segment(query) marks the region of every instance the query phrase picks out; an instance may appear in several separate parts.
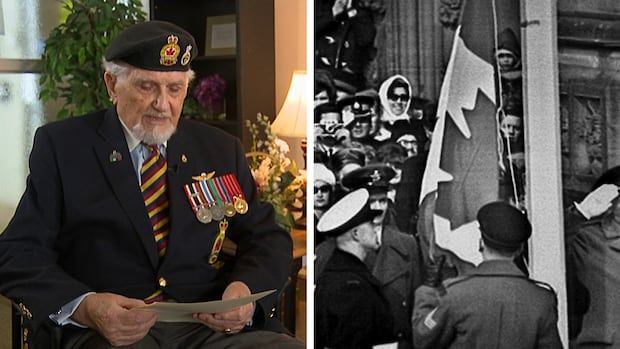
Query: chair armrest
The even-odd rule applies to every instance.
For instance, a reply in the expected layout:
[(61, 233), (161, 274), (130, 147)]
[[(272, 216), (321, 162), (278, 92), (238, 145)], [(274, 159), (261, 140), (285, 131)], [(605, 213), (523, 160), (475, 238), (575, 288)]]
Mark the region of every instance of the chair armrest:
[(21, 338), (20, 334), (21, 328), (20, 323), (20, 315), (14, 306), (12, 301), (4, 296), (0, 294), (0, 324), (3, 324), (0, 327), (0, 349), (17, 349), (21, 348)]

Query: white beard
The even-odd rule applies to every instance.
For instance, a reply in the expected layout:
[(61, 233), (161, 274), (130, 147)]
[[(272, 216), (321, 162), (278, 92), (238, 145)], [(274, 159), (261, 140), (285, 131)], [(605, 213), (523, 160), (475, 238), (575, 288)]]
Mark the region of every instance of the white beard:
[(158, 132), (154, 129), (150, 131), (145, 130), (141, 122), (131, 128), (133, 135), (138, 139), (147, 144), (162, 144), (169, 140), (176, 130), (176, 126), (172, 126), (162, 131)]

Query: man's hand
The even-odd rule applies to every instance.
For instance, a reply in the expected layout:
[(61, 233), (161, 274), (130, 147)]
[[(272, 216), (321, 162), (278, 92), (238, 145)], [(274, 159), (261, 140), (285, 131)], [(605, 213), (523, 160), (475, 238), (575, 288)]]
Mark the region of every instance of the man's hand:
[(441, 255), (436, 257), (434, 261), (432, 259), (426, 267), (426, 274), (424, 280), (422, 284), (433, 288), (438, 288), (442, 283), (442, 269), (445, 262), (445, 256)]
[(597, 216), (605, 212), (611, 206), (612, 202), (619, 194), (619, 187), (613, 184), (605, 184), (588, 194), (582, 202), (574, 204), (577, 210), (587, 219)]
[(119, 295), (108, 293), (96, 293), (87, 296), (80, 304), (72, 316), (73, 320), (98, 332), (114, 346), (123, 346), (130, 345), (140, 340), (145, 337), (150, 329), (157, 322), (157, 314), (153, 312), (139, 310), (134, 308), (145, 305), (144, 301), (136, 299), (127, 298)]
[[(214, 330), (217, 331), (229, 334), (240, 332), (251, 320), (254, 312), (254, 303), (250, 303), (226, 312), (210, 314), (212, 313), (198, 313), (194, 314), (194, 318)], [(222, 300), (225, 300), (244, 297), (251, 295), (251, 291), (245, 283), (239, 281), (235, 281), (228, 285), (222, 296)]]

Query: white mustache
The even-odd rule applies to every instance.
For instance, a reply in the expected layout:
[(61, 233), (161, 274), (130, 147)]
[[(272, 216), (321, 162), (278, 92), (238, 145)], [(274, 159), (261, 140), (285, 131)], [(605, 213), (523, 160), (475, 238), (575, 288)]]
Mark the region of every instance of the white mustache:
[(173, 117), (169, 114), (164, 112), (151, 111), (147, 111), (145, 114), (145, 116), (157, 118), (168, 119), (172, 118)]

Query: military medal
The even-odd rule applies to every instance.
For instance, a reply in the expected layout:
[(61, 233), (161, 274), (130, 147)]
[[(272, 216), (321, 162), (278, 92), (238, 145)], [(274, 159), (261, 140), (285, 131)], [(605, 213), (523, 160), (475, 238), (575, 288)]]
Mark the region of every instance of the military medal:
[[(219, 219), (223, 219), (225, 215), (225, 208), (224, 210), (225, 201), (223, 198), (223, 193), (221, 192), (216, 184), (215, 180), (213, 178), (202, 182), (200, 183), (205, 183), (208, 188), (210, 192), (213, 196), (215, 200), (217, 206), (213, 206), (218, 208), (218, 216), (221, 212), (221, 218)], [(214, 217), (215, 219), (215, 215), (214, 213)]]
[(222, 177), (217, 177), (213, 180), (215, 181), (215, 185), (219, 193), (221, 193), (224, 199), (223, 207), (225, 215), (228, 217), (233, 217), (237, 213), (234, 207), (232, 197), (230, 191)]
[(196, 216), (198, 220), (202, 223), (206, 224), (210, 223), (213, 219), (213, 216), (211, 212), (208, 207), (204, 206), (201, 206), (196, 212)]
[(209, 209), (212, 215), (212, 219), (218, 221), (222, 220), (225, 216), (224, 212), (222, 208), (219, 204), (216, 196), (211, 189), (208, 184), (208, 180), (202, 180), (198, 183), (201, 189), (201, 193), (205, 194), (206, 199), (209, 204)]
[(184, 185), (184, 191), (192, 209), (196, 216), (196, 217), (201, 223), (206, 224), (210, 223), (212, 221), (213, 217), (208, 207), (209, 202), (205, 196), (202, 192), (200, 187), (196, 182), (191, 184)]
[(219, 221), (223, 219), (224, 219), (225, 215), (224, 211), (219, 205), (215, 204), (210, 208), (213, 219)]
[(217, 236), (213, 245), (209, 259), (209, 264), (213, 265), (217, 262), (219, 253), (221, 250), (225, 238), (226, 230), (228, 226), (228, 221), (225, 219), (219, 222), (219, 232)]
[(245, 214), (248, 210), (248, 206), (247, 201), (243, 198), (243, 194), (239, 184), (236, 178), (233, 174), (227, 174), (222, 176), (223, 180), (226, 184), (227, 188), (229, 189), (232, 194), (234, 207), (237, 213), (241, 214)]
[(241, 197), (235, 197), (234, 200), (234, 205), (235, 209), (239, 214), (243, 214), (247, 213), (248, 209), (248, 206), (246, 201)]

